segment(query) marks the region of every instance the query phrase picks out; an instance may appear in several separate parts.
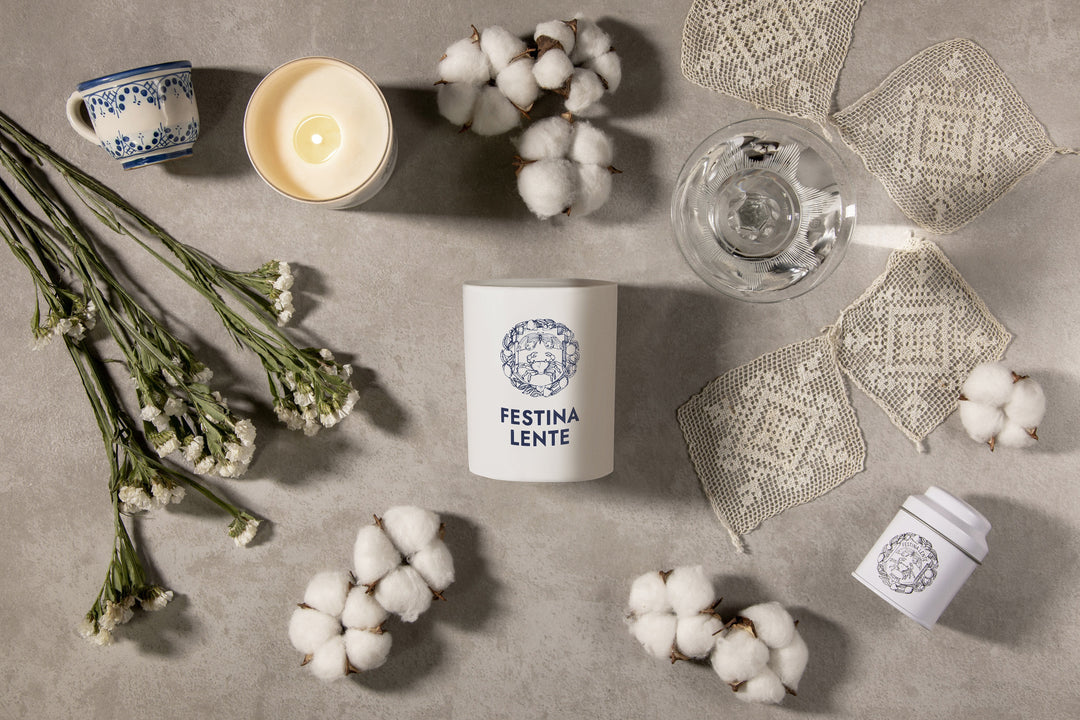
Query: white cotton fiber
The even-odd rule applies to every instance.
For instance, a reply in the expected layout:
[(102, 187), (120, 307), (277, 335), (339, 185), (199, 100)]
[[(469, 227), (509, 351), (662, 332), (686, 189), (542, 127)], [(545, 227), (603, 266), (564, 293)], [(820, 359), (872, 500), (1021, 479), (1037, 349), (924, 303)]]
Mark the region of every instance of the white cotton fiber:
[(474, 109), (480, 94), (480, 86), (457, 83), (439, 85), (437, 92), (437, 104), (440, 114), (454, 125), (464, 126), (471, 123)]
[(395, 506), (385, 511), (381, 517), (383, 529), (398, 550), (407, 558), (437, 539), (441, 523), (439, 516), (434, 512), (414, 506)]
[(584, 66), (595, 72), (602, 80), (608, 92), (615, 92), (621, 83), (622, 73), (621, 61), (617, 53), (613, 51), (609, 51), (586, 62)]
[(533, 74), (539, 86), (545, 89), (561, 89), (574, 71), (574, 66), (567, 54), (560, 49), (550, 49), (537, 59), (533, 65)]
[(1046, 410), (1046, 400), (1044, 392), (1039, 383), (1029, 377), (1017, 380), (1013, 385), (1010, 396), (1004, 408), (1007, 418), (1024, 428), (1036, 428), (1042, 420)]
[(344, 646), (348, 662), (358, 671), (362, 672), (376, 669), (385, 663), (391, 650), (392, 640), (390, 633), (383, 632), (377, 633), (365, 630), (349, 629), (344, 633)]
[(454, 43), (446, 50), (444, 58), (438, 62), (437, 72), (440, 79), (449, 83), (461, 83), (479, 85), (487, 82), (491, 76), (491, 67), (487, 57), (478, 44), (474, 42), (469, 38), (464, 38)]
[(373, 629), (380, 626), (388, 617), (388, 613), (363, 586), (356, 586), (349, 592), (340, 619), (341, 624), (347, 628), (354, 629)]
[(332, 681), (344, 677), (347, 673), (347, 661), (344, 636), (338, 635), (321, 644), (314, 652), (310, 662), (307, 666), (315, 676), (324, 681)]
[(996, 435), (996, 445), (1015, 448), (1026, 448), (1036, 444), (1037, 440), (1022, 426), (1008, 419), (1007, 419), (1002, 428)]
[(524, 166), (518, 175), (517, 181), (519, 194), (532, 212), (542, 220), (556, 215), (571, 207), (574, 202), (577, 182), (577, 174), (573, 163), (564, 159), (544, 159)]
[(517, 142), (518, 153), (523, 159), (534, 160), (564, 158), (571, 149), (571, 141), (575, 134), (575, 125), (559, 117), (550, 117), (538, 121), (529, 126), (522, 134)]
[(799, 682), (808, 662), (808, 647), (800, 634), (795, 631), (789, 644), (784, 647), (775, 649), (771, 651), (768, 665), (776, 674), (783, 685), (793, 691), (797, 691)]
[(675, 641), (677, 625), (677, 617), (668, 613), (649, 613), (636, 617), (631, 621), (630, 630), (633, 635), (650, 655), (663, 659), (669, 658)]
[(675, 613), (680, 617), (696, 615), (713, 605), (716, 598), (715, 591), (711, 581), (706, 574), (702, 566), (685, 566), (674, 569), (667, 578), (666, 583), (668, 599)]
[(765, 667), (769, 659), (769, 648), (762, 642), (743, 629), (735, 627), (717, 637), (715, 646), (710, 657), (712, 667), (721, 680), (729, 684), (746, 681), (755, 676)]
[(358, 582), (363, 585), (369, 585), (377, 581), (401, 563), (401, 558), (400, 554), (388, 537), (377, 525), (368, 525), (361, 528), (358, 533), (354, 548), (354, 572)]
[(971, 401), (997, 407), (1004, 406), (1008, 401), (1012, 393), (1014, 382), (1012, 372), (1004, 365), (1000, 363), (983, 363), (973, 369), (961, 387), (961, 392), (965, 398)]
[(409, 558), (410, 565), (419, 573), (431, 590), (440, 592), (448, 587), (455, 579), (453, 560), (448, 547), (443, 540), (436, 539)]
[(340, 615), (344, 606), (350, 586), (350, 578), (348, 573), (342, 572), (327, 571), (318, 573), (310, 580), (305, 590), (303, 602), (313, 608), (334, 617)]
[(531, 58), (523, 57), (509, 64), (506, 68), (499, 72), (496, 78), (496, 86), (512, 103), (522, 110), (526, 111), (530, 109), (540, 94), (540, 90), (532, 71), (534, 62)]
[(413, 622), (430, 607), (432, 600), (432, 593), (427, 584), (415, 569), (404, 564), (392, 571), (380, 580), (375, 590), (374, 596), (376, 601), (390, 612), (399, 615), (404, 622)]
[(998, 407), (972, 401), (960, 401), (959, 406), (959, 412), (962, 424), (970, 437), (977, 442), (984, 443), (988, 442), (1000, 432), (1005, 424), (1005, 413)]
[(601, 130), (588, 122), (576, 121), (573, 125), (573, 135), (568, 154), (569, 158), (579, 163), (599, 165), (606, 168), (612, 165), (614, 153), (613, 145), (609, 137)]
[(773, 601), (750, 606), (737, 614), (752, 621), (758, 638), (770, 648), (784, 647), (790, 643), (795, 632), (794, 620), (785, 608), (777, 602)]
[(610, 36), (605, 32), (594, 22), (578, 16), (575, 47), (571, 53), (571, 58), (574, 64), (580, 64), (602, 55), (611, 49), (612, 43)]
[(525, 42), (502, 27), (494, 26), (483, 29), (480, 36), (480, 48), (486, 55), (495, 74), (499, 73), (509, 65), (512, 59), (524, 52), (527, 47)]
[(563, 49), (567, 53), (571, 53), (574, 49), (576, 37), (574, 29), (563, 21), (553, 20), (538, 24), (534, 33), (534, 40), (538, 40), (540, 37), (547, 36), (560, 43)]
[(703, 659), (707, 657), (715, 645), (716, 639), (715, 634), (722, 630), (723, 624), (718, 617), (706, 614), (700, 614), (693, 616), (679, 618), (677, 622), (676, 639), (676, 645), (679, 651), (690, 658)]
[(629, 611), (635, 615), (644, 615), (650, 613), (668, 613), (672, 611), (671, 605), (668, 599), (666, 587), (664, 580), (660, 573), (653, 571), (644, 574), (636, 578), (631, 585), (629, 600)]
[(318, 647), (341, 632), (341, 625), (337, 618), (311, 608), (297, 608), (292, 614), (289, 624), (289, 640), (295, 648), (306, 655), (314, 653)]
[(579, 67), (573, 70), (570, 80), (570, 90), (565, 102), (565, 106), (568, 111), (575, 114), (583, 112), (596, 103), (604, 95), (604, 86), (597, 74), (588, 68)]
[(474, 110), (470, 130), (478, 135), (491, 136), (504, 133), (518, 126), (521, 118), (521, 111), (495, 86), (486, 86), (482, 88)]
[(607, 168), (596, 165), (585, 165), (577, 164), (575, 166), (578, 176), (578, 184), (576, 200), (572, 208), (572, 214), (578, 217), (590, 214), (604, 205), (610, 196), (612, 185), (612, 173)]
[(746, 681), (735, 693), (738, 698), (746, 702), (769, 704), (779, 704), (785, 697), (786, 691), (778, 676), (766, 666), (760, 673)]

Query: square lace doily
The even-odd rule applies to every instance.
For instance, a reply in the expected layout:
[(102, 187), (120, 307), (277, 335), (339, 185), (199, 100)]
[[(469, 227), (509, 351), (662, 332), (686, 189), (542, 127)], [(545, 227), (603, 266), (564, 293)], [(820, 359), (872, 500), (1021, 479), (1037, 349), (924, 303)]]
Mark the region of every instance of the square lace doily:
[(918, 444), (958, 406), (961, 383), (978, 363), (1000, 360), (1011, 337), (935, 244), (923, 238), (913, 238), (907, 246), (891, 253), (885, 272), (844, 312), (829, 333), (841, 368), (854, 384), (873, 399), (908, 437)]
[(824, 128), (830, 110), (839, 74), (850, 44), (852, 29), (863, 0), (694, 0), (685, 22), (682, 41), (682, 73), (692, 82), (749, 102), (758, 107), (812, 120)]
[(929, 47), (895, 70), (880, 86), (832, 117), (842, 136), (884, 186), (903, 212), (921, 227), (936, 233), (949, 233), (968, 223), (1060, 148), (1056, 148), (1000, 68), (982, 48), (966, 39), (955, 39)]
[(728, 372), (714, 380), (678, 409), (678, 417), (693, 465), (716, 514), (728, 530), (736, 547), (742, 549), (741, 535), (752, 530), (764, 520), (792, 506), (812, 500), (862, 470), (866, 449), (831, 345), (823, 335), (778, 350)]

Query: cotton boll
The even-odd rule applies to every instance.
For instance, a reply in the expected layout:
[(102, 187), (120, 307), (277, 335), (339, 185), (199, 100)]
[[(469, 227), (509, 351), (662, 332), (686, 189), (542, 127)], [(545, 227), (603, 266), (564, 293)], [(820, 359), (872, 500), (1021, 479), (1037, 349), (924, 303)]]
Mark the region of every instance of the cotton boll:
[(772, 650), (768, 665), (776, 674), (783, 685), (792, 691), (796, 691), (808, 661), (808, 648), (804, 640), (799, 633), (795, 630), (789, 644), (783, 647)]
[(746, 681), (760, 673), (765, 667), (769, 659), (769, 648), (760, 640), (754, 637), (747, 631), (736, 627), (717, 637), (710, 659), (713, 669), (722, 681), (730, 684)]
[(617, 53), (613, 51), (609, 51), (586, 62), (585, 66), (595, 72), (602, 80), (608, 92), (615, 92), (621, 83), (622, 73), (621, 61)]
[(354, 573), (359, 583), (365, 585), (373, 584), (401, 563), (401, 555), (381, 528), (376, 525), (369, 525), (361, 528), (358, 533), (354, 548)]
[(556, 48), (549, 50), (539, 57), (533, 65), (533, 73), (538, 85), (542, 88), (551, 90), (561, 89), (574, 71), (574, 66), (570, 59), (565, 52)]
[(596, 103), (604, 95), (604, 86), (599, 77), (595, 72), (587, 68), (575, 68), (572, 73), (570, 83), (570, 91), (565, 102), (566, 109), (575, 114), (584, 111)]
[(637, 617), (630, 623), (630, 630), (633, 635), (650, 655), (663, 659), (670, 658), (677, 632), (677, 618), (673, 615), (666, 613), (649, 613)]
[(440, 60), (437, 66), (437, 72), (440, 80), (450, 83), (461, 83), (479, 85), (487, 82), (491, 77), (491, 66), (485, 53), (481, 50), (480, 45), (469, 38), (464, 38), (454, 43), (446, 50), (444, 58)]
[(723, 628), (723, 623), (715, 616), (704, 614), (699, 614), (692, 616), (679, 618), (677, 622), (676, 637), (676, 645), (679, 651), (688, 657), (695, 659), (703, 659), (707, 657), (714, 647), (716, 640), (715, 635)]
[(765, 666), (760, 673), (746, 681), (735, 693), (738, 698), (746, 702), (769, 704), (779, 704), (787, 694), (783, 684), (775, 672)]
[(347, 596), (340, 620), (341, 625), (351, 629), (373, 629), (379, 627), (387, 618), (389, 614), (385, 608), (377, 602), (373, 596), (362, 586), (357, 586), (352, 589)]
[(480, 86), (457, 83), (439, 85), (437, 93), (437, 104), (440, 114), (450, 122), (456, 125), (465, 126), (471, 123), (474, 109), (480, 94)]
[(348, 668), (344, 636), (339, 635), (328, 640), (315, 649), (310, 662), (307, 666), (312, 673), (321, 680), (329, 682), (346, 676)]
[(774, 601), (750, 606), (738, 614), (752, 621), (758, 638), (770, 648), (778, 648), (786, 646), (790, 643), (795, 632), (794, 620), (784, 607)]
[(387, 660), (392, 644), (392, 638), (390, 633), (382, 632), (376, 633), (365, 630), (349, 629), (344, 633), (344, 647), (349, 664), (356, 670), (362, 672), (375, 669), (383, 665)]
[(577, 198), (572, 208), (572, 215), (577, 216), (585, 216), (595, 211), (605, 204), (610, 195), (612, 184), (612, 173), (607, 168), (596, 165), (579, 165), (575, 166), (578, 176), (578, 187)]
[(995, 443), (1000, 446), (1018, 448), (1025, 448), (1033, 446), (1038, 441), (1030, 433), (1027, 429), (1007, 418), (1001, 431), (997, 433)]
[(528, 127), (518, 140), (517, 145), (519, 155), (526, 160), (535, 160), (563, 158), (570, 151), (572, 137), (576, 135), (574, 125), (559, 117), (551, 117), (540, 120)]
[(1000, 363), (983, 363), (973, 369), (961, 387), (961, 391), (964, 397), (971, 401), (997, 407), (1005, 406), (1012, 394), (1014, 381), (1012, 373), (1007, 367)]
[(480, 48), (487, 57), (494, 72), (499, 73), (511, 63), (512, 59), (521, 54), (527, 49), (526, 43), (519, 38), (503, 28), (498, 26), (494, 26), (483, 29), (480, 36)]
[(376, 587), (374, 595), (376, 601), (390, 612), (399, 615), (404, 622), (413, 622), (430, 607), (432, 600), (432, 593), (427, 584), (417, 571), (410, 566), (404, 565), (392, 571), (381, 580)]
[(496, 86), (514, 105), (523, 110), (529, 110), (535, 102), (541, 92), (532, 71), (534, 62), (531, 58), (521, 58), (509, 64), (506, 68), (499, 72), (496, 78)]
[(588, 122), (578, 121), (573, 124), (573, 136), (568, 153), (569, 158), (579, 163), (599, 165), (606, 168), (612, 165), (614, 152), (613, 144), (608, 136), (601, 130)]
[(1036, 428), (1042, 420), (1046, 409), (1046, 400), (1044, 392), (1039, 383), (1029, 377), (1017, 380), (1013, 385), (1011, 394), (1004, 408), (1005, 413), (1009, 420), (1025, 428)]
[(569, 25), (563, 21), (553, 20), (538, 24), (534, 33), (534, 40), (539, 40), (540, 37), (549, 37), (561, 44), (564, 52), (571, 53), (575, 47), (576, 35), (574, 29)]
[(563, 212), (572, 206), (576, 195), (577, 175), (573, 162), (563, 159), (545, 159), (523, 166), (517, 177), (518, 192), (530, 210), (539, 218), (545, 219)]
[(407, 558), (437, 539), (441, 524), (439, 516), (434, 512), (413, 506), (397, 506), (389, 509), (381, 516), (383, 530), (400, 552)]
[(716, 598), (714, 587), (701, 566), (685, 566), (677, 568), (670, 573), (666, 580), (666, 586), (668, 599), (675, 613), (680, 617), (684, 617), (696, 615), (713, 605)]
[(631, 585), (629, 600), (629, 610), (636, 615), (644, 615), (650, 613), (668, 613), (672, 611), (671, 604), (668, 599), (666, 585), (664, 579), (660, 573), (654, 571), (642, 575), (635, 579)]
[(305, 590), (303, 602), (313, 608), (334, 617), (340, 615), (345, 604), (350, 585), (349, 573), (328, 571), (318, 573), (310, 580)]
[(471, 131), (481, 136), (491, 136), (505, 133), (517, 126), (520, 122), (521, 114), (517, 107), (495, 86), (484, 86), (481, 91), (473, 112)]
[(289, 640), (295, 648), (306, 655), (314, 653), (316, 649), (330, 639), (341, 633), (341, 625), (337, 618), (311, 608), (297, 608), (292, 614), (289, 624)]
[(437, 539), (410, 557), (410, 565), (419, 573), (431, 590), (440, 592), (448, 587), (455, 579), (453, 560), (448, 547), (442, 540)]
[(998, 407), (972, 401), (960, 401), (959, 406), (959, 412), (962, 424), (970, 437), (977, 442), (987, 443), (999, 433), (1005, 424), (1005, 413)]
[(577, 24), (576, 42), (570, 57), (576, 66), (587, 61), (602, 55), (611, 49), (612, 43), (610, 36), (593, 21), (578, 17)]

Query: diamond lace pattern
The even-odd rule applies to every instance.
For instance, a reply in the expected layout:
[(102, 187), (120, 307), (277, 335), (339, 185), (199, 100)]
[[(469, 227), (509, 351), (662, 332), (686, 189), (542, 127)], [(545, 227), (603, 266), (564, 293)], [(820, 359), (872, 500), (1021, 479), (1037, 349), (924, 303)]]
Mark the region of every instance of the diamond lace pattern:
[(848, 308), (826, 334), (776, 350), (718, 377), (678, 409), (678, 418), (695, 471), (714, 510), (740, 550), (742, 536), (764, 520), (792, 506), (812, 500), (862, 471), (866, 450), (843, 379), (844, 375), (874, 400), (909, 438), (919, 443), (956, 408), (961, 385), (974, 365), (1001, 358), (1011, 337), (933, 242), (917, 238), (891, 255), (884, 273)]
[(825, 335), (780, 349), (719, 376), (679, 409), (678, 418), (695, 468), (714, 509), (739, 548), (739, 536), (757, 527), (763, 520), (790, 507), (815, 498), (862, 470), (866, 450), (834, 355)]
[(892, 73), (880, 86), (832, 117), (844, 140), (862, 157), (868, 170), (878, 177), (903, 212), (920, 226), (934, 233), (951, 233), (974, 218), (1058, 150), (999, 67), (983, 49), (967, 39), (954, 39), (927, 48)]
[(862, 296), (846, 309), (832, 331), (839, 363), (846, 375), (888, 413), (891, 420), (910, 438), (919, 443), (957, 407), (961, 384), (975, 365), (1001, 358), (1011, 337), (935, 244), (924, 239), (914, 239), (908, 246), (892, 253), (885, 271)]
[(863, 0), (694, 0), (684, 25), (682, 45), (682, 73), (692, 82), (746, 101), (762, 108), (812, 120), (825, 126), (839, 74), (851, 40), (851, 32)]

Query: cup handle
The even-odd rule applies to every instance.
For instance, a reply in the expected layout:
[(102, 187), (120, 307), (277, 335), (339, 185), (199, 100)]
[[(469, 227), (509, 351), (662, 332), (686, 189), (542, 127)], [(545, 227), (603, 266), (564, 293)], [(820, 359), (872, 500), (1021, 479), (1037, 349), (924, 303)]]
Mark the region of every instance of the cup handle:
[(83, 105), (83, 99), (80, 93), (77, 91), (71, 94), (67, 100), (66, 109), (67, 118), (72, 128), (81, 136), (96, 145), (100, 145), (101, 143), (93, 128), (84, 118), (81, 112)]

